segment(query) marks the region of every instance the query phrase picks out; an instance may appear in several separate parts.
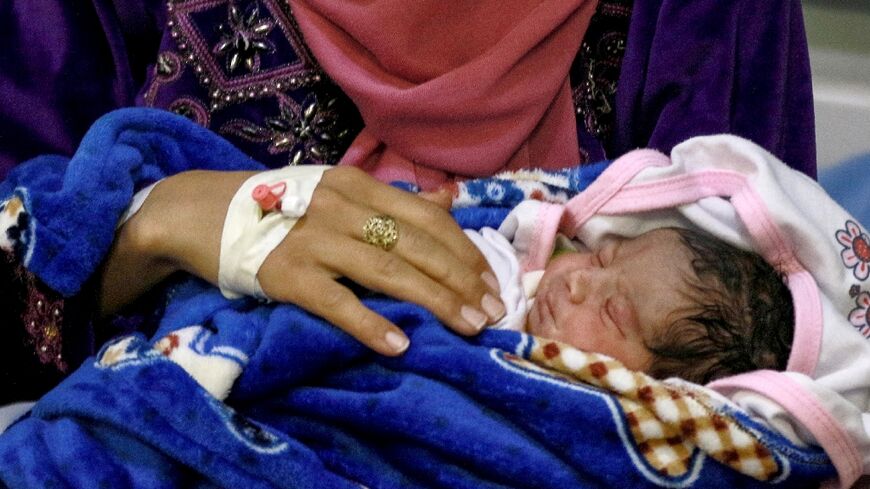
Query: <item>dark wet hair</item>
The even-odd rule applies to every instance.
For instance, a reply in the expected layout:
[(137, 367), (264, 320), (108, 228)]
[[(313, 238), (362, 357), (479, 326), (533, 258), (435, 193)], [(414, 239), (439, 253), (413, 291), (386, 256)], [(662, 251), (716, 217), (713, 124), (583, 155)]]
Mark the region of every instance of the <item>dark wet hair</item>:
[(695, 276), (686, 278), (691, 290), (686, 294), (693, 306), (673, 313), (679, 316), (646, 345), (655, 356), (648, 373), (657, 378), (676, 376), (702, 385), (723, 377), (760, 369), (784, 370), (790, 353), (794, 329), (794, 309), (791, 295), (781, 274), (757, 254), (741, 250), (720, 240), (699, 232), (682, 229), (675, 229), (692, 257), (691, 266)]

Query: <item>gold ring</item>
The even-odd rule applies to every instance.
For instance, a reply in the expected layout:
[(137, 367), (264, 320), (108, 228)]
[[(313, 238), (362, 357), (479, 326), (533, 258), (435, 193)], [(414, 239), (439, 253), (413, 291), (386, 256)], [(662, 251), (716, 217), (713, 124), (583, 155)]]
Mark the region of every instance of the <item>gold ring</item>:
[(363, 228), (363, 239), (366, 243), (374, 245), (386, 251), (392, 250), (398, 240), (398, 231), (396, 221), (391, 217), (387, 215), (375, 215), (368, 219)]

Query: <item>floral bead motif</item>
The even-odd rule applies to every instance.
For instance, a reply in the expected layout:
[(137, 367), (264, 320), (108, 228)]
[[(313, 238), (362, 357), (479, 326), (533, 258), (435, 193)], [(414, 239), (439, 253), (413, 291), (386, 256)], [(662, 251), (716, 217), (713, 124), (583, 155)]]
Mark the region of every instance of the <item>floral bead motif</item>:
[(321, 164), (335, 164), (350, 142), (348, 128), (338, 123), (342, 115), (337, 106), (338, 98), (325, 93), (322, 98), (311, 92), (300, 104), (291, 97), (282, 95), (277, 96), (279, 108), (277, 115), (265, 118), (262, 125), (243, 119), (232, 120), (220, 128), (220, 133), (234, 135), (248, 141), (268, 144), (268, 152), (273, 155), (283, 153), (288, 154), (287, 165), (296, 165), (303, 162)]
[(870, 236), (862, 231), (859, 225), (853, 221), (849, 220), (845, 224), (845, 229), (838, 230), (835, 234), (836, 239), (844, 247), (841, 252), (841, 256), (843, 263), (847, 268), (851, 268), (856, 279), (861, 280), (866, 280), (870, 274)]
[(210, 122), (210, 114), (207, 108), (203, 106), (200, 102), (193, 98), (189, 97), (180, 97), (169, 106), (169, 110), (179, 115), (183, 116), (204, 127), (208, 127)]
[(27, 293), (27, 302), (22, 318), (31, 344), (40, 363), (47, 365), (52, 365), (60, 372), (67, 372), (69, 367), (63, 355), (63, 346), (64, 300), (59, 294), (40, 284), (38, 280), (31, 272), (24, 270), (25, 279), (28, 284)]
[(5, 291), (4, 313), (12, 312), (12, 315), (4, 314), (5, 318), (20, 317), (20, 323), (14, 320), (9, 324), (0, 323), (0, 327), (11, 329), (24, 327), (19, 346), (31, 350), (35, 358), (40, 364), (53, 366), (59, 373), (68, 372), (69, 365), (63, 351), (64, 347), (63, 329), (66, 316), (66, 301), (61, 295), (49, 287), (23, 265), (20, 259), (16, 254), (5, 249), (0, 249), (0, 266), (7, 281)]
[(163, 81), (172, 81), (178, 78), (181, 72), (182, 66), (182, 62), (176, 54), (172, 52), (167, 51), (159, 54), (155, 66), (155, 75)]
[(251, 157), (272, 168), (291, 164), (335, 164), (363, 125), (360, 115), (348, 97), (323, 73), (305, 44), (289, 3), (285, 0), (168, 0), (166, 28), (157, 59), (142, 97), (144, 105), (167, 109), (221, 134)]
[[(155, 69), (159, 76), (161, 71), (182, 72), (181, 86), (189, 83), (192, 76), (200, 86), (196, 96), (204, 95), (209, 101), (202, 104), (212, 112), (253, 101), (270, 98), (275, 94), (312, 86), (322, 80), (323, 76), (304, 44), (287, 2), (275, 0), (173, 0), (168, 7), (168, 39), (164, 39), (162, 51), (176, 57), (183, 65), (178, 69), (158, 63)], [(150, 103), (156, 102), (156, 97), (152, 97)]]
[(260, 54), (274, 51), (275, 46), (267, 37), (275, 26), (274, 22), (267, 18), (260, 18), (260, 4), (255, 1), (243, 12), (232, 2), (228, 4), (228, 20), (217, 27), (222, 36), (213, 49), (213, 53), (225, 56), (227, 72), (234, 73), (240, 66), (244, 66), (249, 72), (259, 72)]
[(861, 291), (856, 298), (856, 307), (849, 313), (849, 322), (864, 336), (870, 339), (870, 316), (868, 316), (868, 310), (870, 310), (870, 292), (866, 291)]

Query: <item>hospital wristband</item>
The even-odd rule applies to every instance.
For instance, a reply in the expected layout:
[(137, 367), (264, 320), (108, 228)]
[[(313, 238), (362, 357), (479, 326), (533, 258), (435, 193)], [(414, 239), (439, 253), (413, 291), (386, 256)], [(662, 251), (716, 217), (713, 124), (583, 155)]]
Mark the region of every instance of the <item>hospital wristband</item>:
[(218, 284), (223, 296), (233, 299), (246, 295), (268, 300), (257, 279), (257, 273), (268, 255), (276, 248), (305, 213), (323, 173), (331, 167), (319, 165), (285, 167), (256, 174), (242, 184), (229, 204), (222, 232), (218, 276)]

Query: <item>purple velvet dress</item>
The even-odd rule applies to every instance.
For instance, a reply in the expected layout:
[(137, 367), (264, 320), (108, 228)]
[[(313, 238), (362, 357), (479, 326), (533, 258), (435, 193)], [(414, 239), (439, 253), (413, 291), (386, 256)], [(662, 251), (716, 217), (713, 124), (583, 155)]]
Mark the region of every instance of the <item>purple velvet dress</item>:
[[(255, 158), (271, 166), (336, 162), (363, 124), (352, 102), (331, 82), (306, 47), (286, 1), (272, 0), (10, 0), (0, 4), (0, 179), (16, 164), (42, 153), (72, 154), (91, 122), (112, 109), (135, 105), (163, 108), (179, 113), (218, 133)], [(570, 73), (580, 146), (579, 163), (611, 158), (638, 147), (652, 147), (667, 152), (676, 144), (692, 136), (728, 132), (756, 141), (799, 171), (816, 176), (812, 97), (807, 49), (799, 0), (752, 1), (600, 0)], [(3, 300), (0, 323), (21, 325), (3, 329), (0, 375), (0, 402), (36, 397), (84, 359), (112, 330), (97, 331), (87, 316), (88, 297), (64, 298), (40, 286), (39, 280), (13, 260), (0, 260)], [(37, 339), (28, 336), (26, 323), (51, 324), (57, 333), (46, 346), (63, 351), (64, 365), (41, 361)]]

